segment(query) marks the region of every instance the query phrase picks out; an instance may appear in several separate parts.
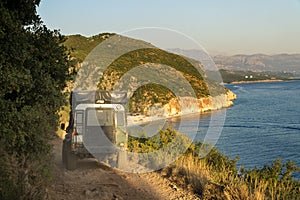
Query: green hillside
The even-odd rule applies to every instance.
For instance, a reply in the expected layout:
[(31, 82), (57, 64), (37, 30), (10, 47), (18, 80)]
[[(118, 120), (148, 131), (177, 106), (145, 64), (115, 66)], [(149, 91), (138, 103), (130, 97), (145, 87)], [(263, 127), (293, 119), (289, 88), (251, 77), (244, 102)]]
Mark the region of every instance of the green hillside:
[[(169, 53), (160, 49), (154, 49), (142, 49), (135, 51), (133, 51), (123, 55), (112, 63), (106, 70), (103, 77), (107, 77), (113, 75), (117, 78), (121, 77), (128, 71), (132, 69), (137, 66), (141, 65), (141, 63), (147, 64), (148, 63), (158, 63), (162, 65), (170, 66), (177, 71), (182, 74), (183, 77), (186, 78), (194, 90), (198, 98), (208, 96), (209, 92), (207, 86), (204, 81), (203, 78), (190, 62), (180, 56), (175, 54)], [(104, 84), (100, 84), (104, 82), (102, 78), (99, 85), (101, 89), (112, 89), (110, 88), (106, 88)], [(159, 77), (153, 77), (150, 79), (159, 81), (159, 79), (163, 79), (165, 77), (160, 75)], [(171, 71), (163, 72), (163, 68), (162, 70), (160, 66), (157, 73), (172, 73)], [(180, 81), (176, 83), (180, 86)], [(111, 83), (112, 85), (115, 83)]]
[(80, 62), (84, 61), (84, 60), (89, 53), (98, 45), (107, 38), (116, 34), (107, 33), (104, 33), (90, 37), (85, 37), (81, 35), (74, 35), (66, 36), (66, 40), (64, 43), (64, 45), (70, 49), (71, 51), (72, 56), (78, 59), (79, 59)]
[[(147, 76), (143, 77), (144, 71), (139, 71), (137, 77), (142, 80), (150, 79), (155, 82), (159, 83), (164, 81), (173, 84), (174, 90), (178, 91), (182, 91), (186, 90), (186, 96), (193, 96), (190, 92), (188, 93), (187, 88), (181, 88), (183, 84), (183, 80), (187, 80), (189, 84), (198, 98), (217, 95), (225, 92), (224, 88), (214, 81), (209, 80), (205, 80), (204, 70), (203, 69), (201, 63), (154, 47), (155, 48), (147, 48), (131, 51), (120, 56), (109, 65), (104, 72), (102, 77), (99, 81), (98, 88), (102, 90), (112, 90), (119, 79), (130, 70), (134, 69), (138, 71), (136, 67), (143, 65), (156, 64), (156, 67), (150, 68), (156, 72), (154, 74), (147, 73)], [(150, 107), (151, 104), (160, 103), (163, 105), (176, 96), (174, 93), (162, 85), (150, 83), (137, 89), (132, 96), (130, 105), (135, 105), (130, 109), (133, 111), (140, 111), (140, 109), (134, 110), (138, 107)], [(99, 44), (106, 39), (114, 35), (106, 33), (88, 38), (78, 35), (68, 36), (65, 45), (72, 50), (72, 56), (82, 61), (83, 61), (90, 52)], [(125, 38), (125, 40), (135, 44), (142, 44), (146, 42), (129, 38)], [(171, 71), (166, 68), (163, 66), (168, 66), (175, 70)], [(180, 74), (184, 78), (178, 79), (178, 75), (174, 71)], [(200, 66), (200, 73), (194, 66)], [(84, 64), (89, 65), (89, 62)], [(158, 73), (162, 76), (157, 76)]]

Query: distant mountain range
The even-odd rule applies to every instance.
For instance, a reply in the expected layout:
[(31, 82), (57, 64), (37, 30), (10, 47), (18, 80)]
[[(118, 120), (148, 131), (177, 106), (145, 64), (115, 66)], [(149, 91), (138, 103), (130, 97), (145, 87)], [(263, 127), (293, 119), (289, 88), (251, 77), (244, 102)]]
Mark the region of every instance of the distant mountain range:
[[(219, 69), (223, 69), (233, 71), (243, 71), (264, 72), (285, 72), (289, 73), (300, 74), (300, 54), (289, 54), (267, 55), (263, 54), (245, 55), (239, 55), (229, 56), (219, 55), (215, 56), (211, 56), (211, 58)], [(214, 70), (209, 66), (205, 66), (209, 59), (210, 59), (207, 53), (201, 50), (190, 50), (174, 49), (170, 49), (171, 52), (179, 54), (188, 57), (198, 60), (202, 63), (207, 70)]]
[(205, 51), (199, 50), (191, 50), (173, 49), (169, 49), (168, 51), (187, 57), (195, 59), (202, 63), (203, 67), (206, 71), (206, 74), (212, 77), (217, 73), (219, 73), (215, 71), (218, 70), (221, 75), (224, 82), (228, 83), (232, 82), (249, 81), (277, 80), (284, 80), (299, 79), (300, 75), (300, 54), (290, 54), (268, 55), (263, 54), (245, 55), (241, 55), (227, 56), (223, 55), (213, 56), (209, 56)]
[(223, 56), (214, 56), (213, 59), (219, 69), (223, 69), (237, 71), (245, 71), (264, 72), (268, 71), (273, 72), (286, 72), (300, 75), (300, 54), (286, 54), (272, 55), (256, 54), (253, 55), (245, 55)]

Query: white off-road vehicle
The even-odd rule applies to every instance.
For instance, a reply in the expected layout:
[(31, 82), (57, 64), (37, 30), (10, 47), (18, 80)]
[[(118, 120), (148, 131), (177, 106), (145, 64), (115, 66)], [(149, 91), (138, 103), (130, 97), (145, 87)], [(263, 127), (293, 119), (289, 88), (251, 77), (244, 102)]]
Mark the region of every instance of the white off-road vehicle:
[[(63, 143), (62, 154), (62, 160), (68, 170), (72, 170), (76, 169), (78, 159), (85, 158), (89, 158), (93, 157), (98, 159), (99, 161), (108, 163), (111, 167), (120, 167), (126, 160), (126, 152), (128, 136), (126, 129), (127, 121), (126, 116), (125, 105), (127, 98), (127, 94), (124, 92), (98, 91), (72, 91), (70, 97), (70, 103), (71, 107), (69, 123)], [(64, 124), (62, 124), (62, 129), (64, 129)]]

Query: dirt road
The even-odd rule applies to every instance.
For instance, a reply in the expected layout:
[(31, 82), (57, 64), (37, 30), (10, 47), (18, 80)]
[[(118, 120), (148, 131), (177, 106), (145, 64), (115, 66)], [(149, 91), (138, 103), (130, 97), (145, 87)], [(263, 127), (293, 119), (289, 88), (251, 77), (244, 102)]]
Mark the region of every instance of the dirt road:
[(81, 200), (85, 199), (118, 200), (162, 200), (180, 199), (184, 200), (199, 199), (198, 197), (190, 193), (179, 188), (167, 179), (163, 178), (161, 174), (156, 172), (139, 174), (133, 173), (126, 173), (106, 166), (98, 162), (94, 159), (88, 159), (80, 160), (78, 164), (78, 169), (71, 171), (66, 170), (63, 165), (61, 159), (61, 154), (62, 140), (56, 139), (54, 142), (54, 172), (53, 183), (48, 191), (50, 199), (60, 200)]

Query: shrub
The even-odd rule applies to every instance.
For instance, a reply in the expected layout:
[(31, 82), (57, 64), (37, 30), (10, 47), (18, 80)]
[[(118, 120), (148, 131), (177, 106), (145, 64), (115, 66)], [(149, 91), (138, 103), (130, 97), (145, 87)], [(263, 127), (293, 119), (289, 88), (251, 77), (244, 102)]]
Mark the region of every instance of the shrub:
[(65, 88), (67, 82), (71, 77), (72, 71), (71, 64), (67, 50), (62, 44), (65, 38), (56, 31), (52, 31), (42, 24), (40, 18), (35, 12), (40, 0), (27, 0), (29, 1), (17, 0), (13, 1), (7, 0), (3, 0), (0, 4), (0, 50), (0, 125), (1, 129), (0, 140), (0, 199), (41, 199), (45, 198), (45, 186), (49, 177), (49, 172), (52, 165), (49, 165), (51, 148), (50, 142), (54, 137), (58, 122), (58, 116), (57, 112), (64, 103), (65, 98), (61, 91)]
[[(269, 166), (265, 166), (260, 169), (244, 169), (242, 166), (239, 170), (236, 165), (238, 158), (232, 160), (227, 156), (219, 152), (215, 147), (199, 142), (192, 143), (187, 136), (178, 133), (170, 128), (152, 137), (140, 138), (135, 138), (131, 137), (129, 140), (129, 150), (133, 152), (154, 152), (163, 147), (168, 147), (168, 144), (172, 143), (177, 145), (170, 146), (168, 155), (161, 154), (161, 155), (154, 154), (153, 163), (162, 163), (169, 155), (177, 156), (178, 160), (158, 171), (164, 176), (168, 178), (186, 190), (191, 190), (203, 198), (201, 199), (233, 199), (242, 200), (247, 199), (251, 200), (264, 199), (298, 199), (300, 195), (300, 180), (296, 180), (292, 177), (292, 173), (300, 170), (291, 160), (283, 164), (279, 158)], [(183, 153), (181, 154), (172, 154), (173, 151)], [(202, 156), (204, 152), (207, 156)], [(191, 144), (189, 147), (184, 145)]]

